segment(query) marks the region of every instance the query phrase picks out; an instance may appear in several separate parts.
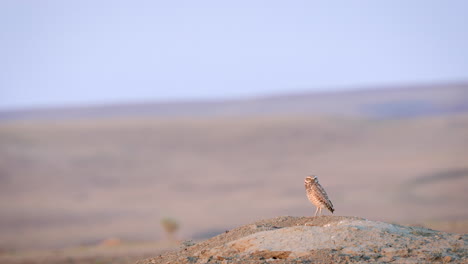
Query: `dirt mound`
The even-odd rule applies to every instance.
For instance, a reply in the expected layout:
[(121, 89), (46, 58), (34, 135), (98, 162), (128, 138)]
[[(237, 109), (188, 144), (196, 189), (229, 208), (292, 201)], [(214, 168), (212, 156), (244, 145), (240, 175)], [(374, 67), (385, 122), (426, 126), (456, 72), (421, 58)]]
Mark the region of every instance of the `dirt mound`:
[(355, 217), (330, 216), (310, 217), (296, 217), (284, 216), (258, 222), (231, 230), (198, 244), (187, 247), (175, 252), (170, 252), (151, 259), (141, 260), (136, 264), (165, 263), (267, 263), (320, 263), (345, 263), (356, 262), (363, 263), (388, 262), (409, 263), (431, 262), (448, 263), (468, 263), (468, 235), (451, 234), (418, 227), (409, 227), (373, 221)]

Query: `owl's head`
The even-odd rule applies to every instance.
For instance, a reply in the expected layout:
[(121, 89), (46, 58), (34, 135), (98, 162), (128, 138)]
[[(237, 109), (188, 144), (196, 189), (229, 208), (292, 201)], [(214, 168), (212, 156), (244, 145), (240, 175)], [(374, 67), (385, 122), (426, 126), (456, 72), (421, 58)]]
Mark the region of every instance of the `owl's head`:
[(305, 178), (305, 183), (309, 183), (309, 184), (318, 182), (317, 176), (313, 175), (309, 176)]

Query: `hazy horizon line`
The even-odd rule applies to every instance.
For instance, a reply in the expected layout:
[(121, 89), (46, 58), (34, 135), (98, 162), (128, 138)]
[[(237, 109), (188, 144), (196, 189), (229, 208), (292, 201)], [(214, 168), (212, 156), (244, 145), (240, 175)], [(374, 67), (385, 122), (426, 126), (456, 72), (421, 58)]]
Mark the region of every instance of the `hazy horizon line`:
[(0, 113), (18, 112), (36, 110), (74, 109), (83, 108), (92, 108), (122, 106), (144, 105), (155, 104), (173, 104), (196, 103), (210, 103), (249, 100), (257, 100), (289, 96), (312, 95), (327, 95), (366, 92), (373, 92), (385, 90), (414, 89), (432, 87), (463, 85), (468, 85), (468, 80), (451, 80), (449, 81), (417, 82), (411, 82), (387, 84), (377, 84), (357, 85), (343, 86), (332, 88), (302, 88), (289, 91), (285, 90), (280, 92), (275, 91), (267, 93), (259, 93), (244, 95), (234, 95), (223, 97), (188, 97), (170, 98), (161, 100), (155, 99), (139, 99), (117, 100), (104, 100), (100, 102), (95, 101), (91, 102), (73, 103), (64, 103), (36, 104), (28, 106), (6, 107), (0, 106)]

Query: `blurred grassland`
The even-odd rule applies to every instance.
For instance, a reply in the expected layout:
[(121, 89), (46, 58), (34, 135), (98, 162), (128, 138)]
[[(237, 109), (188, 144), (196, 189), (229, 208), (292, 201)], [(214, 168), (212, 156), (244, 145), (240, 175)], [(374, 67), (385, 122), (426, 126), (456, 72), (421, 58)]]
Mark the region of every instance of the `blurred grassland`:
[[(161, 217), (170, 216), (180, 221), (181, 229), (178, 238), (202, 238), (257, 219), (285, 215), (312, 215), (315, 209), (307, 200), (304, 193), (303, 178), (309, 174), (317, 174), (335, 205), (337, 215), (350, 215), (391, 222), (420, 223), (431, 221), (463, 221), (468, 219), (467, 201), (468, 171), (468, 114), (453, 114), (440, 116), (382, 120), (329, 116), (286, 115), (240, 117), (174, 118), (110, 118), (51, 121), (42, 120), (6, 122), (0, 125), (0, 248), (50, 248), (77, 245), (90, 245), (110, 237), (146, 241), (164, 239), (164, 234), (159, 224)], [(451, 231), (450, 225), (439, 225), (440, 229)], [(457, 232), (468, 232), (466, 228), (456, 228)]]

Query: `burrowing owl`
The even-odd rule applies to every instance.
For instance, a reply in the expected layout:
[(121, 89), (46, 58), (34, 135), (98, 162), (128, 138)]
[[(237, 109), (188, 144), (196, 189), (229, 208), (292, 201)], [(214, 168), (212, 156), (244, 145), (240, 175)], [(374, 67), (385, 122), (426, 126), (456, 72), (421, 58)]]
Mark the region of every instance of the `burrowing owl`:
[(333, 213), (334, 211), (333, 205), (324, 189), (320, 184), (316, 176), (309, 176), (305, 178), (305, 187), (307, 196), (311, 203), (313, 203), (317, 208), (316, 213), (315, 211), (315, 216), (317, 216), (317, 213), (321, 214), (321, 210), (325, 207)]

